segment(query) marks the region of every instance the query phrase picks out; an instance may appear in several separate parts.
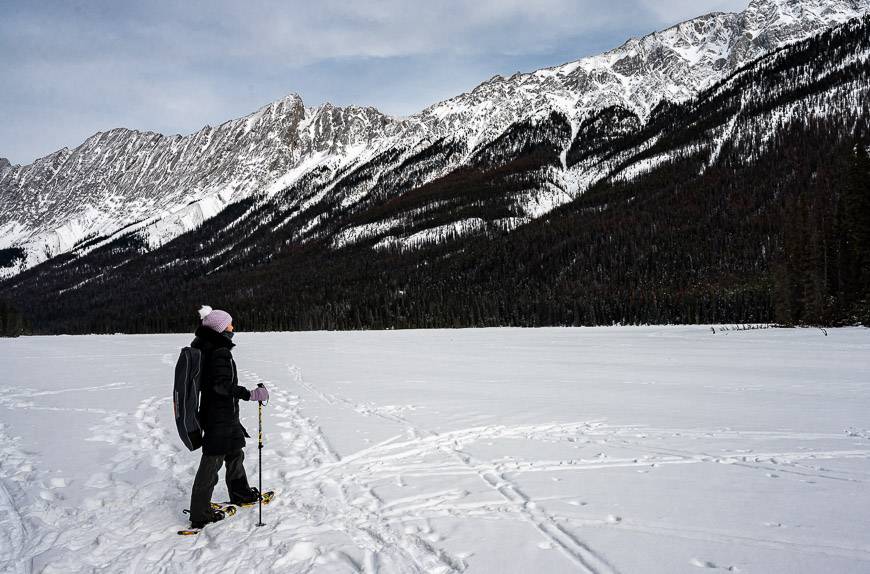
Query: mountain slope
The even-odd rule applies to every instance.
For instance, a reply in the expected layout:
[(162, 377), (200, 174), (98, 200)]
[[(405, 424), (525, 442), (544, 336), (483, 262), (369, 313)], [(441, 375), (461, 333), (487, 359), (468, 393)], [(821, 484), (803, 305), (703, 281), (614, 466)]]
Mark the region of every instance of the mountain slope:
[[(645, 122), (622, 106), (604, 109), (576, 127), (558, 113), (511, 127), (503, 136), (469, 154), (446, 140), (410, 155), (385, 153), (373, 160), (379, 168), (345, 170), (333, 196), (343, 198), (358, 183), (387, 168), (412, 174), (464, 152), (471, 158), (464, 165), (419, 185), (381, 195), (373, 194), (344, 208), (319, 196), (331, 170), (318, 169), (265, 202), (249, 198), (232, 205), (197, 229), (149, 252), (134, 233), (82, 254), (60, 256), (3, 283), (3, 288), (42, 332), (187, 330), (190, 307), (202, 300), (222, 300), (252, 329), (398, 327), (750, 321), (813, 323), (868, 321), (866, 285), (870, 285), (870, 209), (866, 192), (870, 177), (870, 16), (753, 61), (690, 101), (656, 106)], [(585, 193), (543, 216), (508, 231), (488, 226), (450, 231), (435, 239), (418, 234), (453, 221), (506, 217), (514, 193), (557, 181), (560, 173), (581, 164), (601, 165), (603, 175)], [(376, 231), (335, 250), (335, 236), (368, 225)], [(398, 220), (417, 241), (408, 246), (378, 224)], [(320, 234), (310, 232), (319, 225), (332, 231)]]
[[(74, 150), (63, 149), (28, 166), (0, 167), (0, 272), (9, 275), (76, 248), (81, 253), (133, 231), (146, 249), (154, 248), (203, 223), (231, 203), (253, 197), (272, 206), (257, 213), (274, 226), (295, 228), (300, 241), (329, 237), (333, 248), (371, 238), (408, 247), (480, 229), (510, 229), (573, 199), (608, 173), (589, 161), (568, 162), (569, 146), (604, 110), (621, 109), (623, 117), (614, 134), (597, 134), (605, 139), (642, 125), (662, 101), (681, 103), (769, 50), (807, 37), (870, 10), (870, 0), (753, 0), (743, 13), (707, 15), (627, 43), (603, 55), (508, 78), (496, 76), (470, 92), (432, 106), (402, 121), (368, 108), (305, 107), (297, 96), (288, 96), (248, 116), (181, 138), (121, 129), (96, 134)], [(523, 145), (548, 148), (547, 159), (533, 169), (523, 165), (519, 183), (509, 170), (510, 185), (491, 185), (472, 199), (451, 196), (442, 186), (423, 188), (459, 168), (476, 169), (484, 162), (524, 151)], [(424, 189), (413, 202), (404, 201), (405, 210), (388, 219), (376, 217), (370, 208), (415, 189)], [(459, 205), (453, 215), (433, 214), (428, 198), (445, 199)], [(536, 125), (558, 116), (562, 125), (553, 133), (536, 133)], [(343, 210), (340, 222), (331, 216)]]
[[(472, 139), (491, 139), (532, 110), (556, 111), (572, 119), (582, 119), (590, 113), (612, 106), (620, 106), (645, 119), (660, 101), (680, 102), (687, 100), (749, 62), (774, 49), (805, 38), (867, 12), (868, 4), (862, 1), (794, 0), (753, 0), (743, 13), (716, 13), (696, 18), (642, 38), (630, 40), (618, 48), (604, 54), (527, 74), (516, 74), (508, 78), (496, 76), (469, 93), (434, 105), (420, 113), (421, 118), (431, 118), (442, 134), (470, 132)], [(500, 102), (494, 110), (490, 102)]]
[(63, 149), (28, 166), (17, 166), (0, 171), (2, 227), (0, 237), (5, 244), (26, 246), (28, 265), (65, 252), (87, 240), (137, 224), (140, 228), (152, 223), (150, 233), (143, 233), (152, 248), (211, 217), (232, 201), (256, 193), (268, 193), (269, 187), (306, 159), (329, 155), (333, 162), (342, 162), (394, 128), (395, 122), (370, 108), (305, 108), (299, 96), (291, 95), (259, 110), (253, 114), (185, 137), (118, 129), (96, 134), (73, 150)]

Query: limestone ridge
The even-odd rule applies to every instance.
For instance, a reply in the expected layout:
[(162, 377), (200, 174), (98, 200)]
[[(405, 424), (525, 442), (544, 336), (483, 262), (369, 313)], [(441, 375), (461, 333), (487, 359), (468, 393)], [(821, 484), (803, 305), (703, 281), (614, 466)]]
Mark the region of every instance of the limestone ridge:
[[(0, 158), (0, 248), (23, 248), (26, 265), (0, 270), (6, 276), (60, 254), (84, 250), (121, 234), (137, 234), (146, 249), (153, 249), (203, 223), (230, 204), (250, 197), (275, 204), (275, 211), (287, 210), (289, 217), (311, 217), (300, 240), (329, 233), (336, 248), (377, 233), (413, 244), (402, 217), (329, 228), (322, 212), (311, 208), (325, 197), (332, 198), (333, 208), (351, 212), (424, 185), (462, 166), (473, 167), (544, 139), (552, 146), (563, 146), (561, 166), (546, 169), (546, 185), (521, 190), (511, 197), (511, 212), (490, 220), (462, 218), (427, 229), (413, 226), (414, 237), (461, 233), (488, 223), (509, 227), (538, 216), (577, 196), (605, 173), (589, 162), (572, 161), (569, 148), (577, 133), (602, 110), (617, 109), (624, 115), (607, 129), (630, 130), (642, 125), (662, 102), (685, 102), (771, 50), (806, 38), (870, 11), (870, 0), (753, 0), (744, 12), (708, 14), (628, 42), (604, 54), (528, 73), (493, 77), (469, 92), (435, 104), (403, 120), (364, 107), (306, 106), (295, 93), (245, 116), (183, 137), (120, 128), (94, 134), (75, 149), (62, 149), (25, 166), (13, 166)], [(556, 122), (543, 133), (537, 124)]]

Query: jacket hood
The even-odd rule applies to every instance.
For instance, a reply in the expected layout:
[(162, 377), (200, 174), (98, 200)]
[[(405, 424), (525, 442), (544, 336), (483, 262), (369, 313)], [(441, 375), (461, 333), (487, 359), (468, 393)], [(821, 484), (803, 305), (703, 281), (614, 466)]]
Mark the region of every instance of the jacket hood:
[(236, 345), (228, 338), (210, 328), (203, 326), (199, 326), (194, 333), (195, 338), (191, 346), (196, 348), (205, 349), (211, 348), (211, 349), (223, 347), (231, 349)]

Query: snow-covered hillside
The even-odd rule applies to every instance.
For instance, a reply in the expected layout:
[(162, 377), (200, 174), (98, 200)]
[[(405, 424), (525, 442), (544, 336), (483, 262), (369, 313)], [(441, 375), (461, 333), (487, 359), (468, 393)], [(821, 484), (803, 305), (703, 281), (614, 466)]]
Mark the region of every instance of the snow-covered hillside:
[[(606, 54), (507, 78), (496, 76), (467, 93), (434, 105), (407, 119), (390, 118), (371, 108), (306, 107), (295, 94), (271, 104), (250, 115), (182, 137), (118, 129), (96, 134), (75, 149), (62, 149), (27, 166), (0, 166), (0, 248), (22, 248), (20, 261), (0, 270), (5, 276), (77, 247), (97, 245), (116, 234), (137, 231), (146, 249), (154, 248), (211, 218), (229, 203), (254, 195), (269, 196), (311, 173), (326, 183), (363, 166), (376, 157), (395, 156), (392, 163), (381, 166), (385, 178), (373, 176), (341, 200), (345, 209), (366, 198), (375, 188), (392, 185), (404, 176), (391, 171), (409, 158), (442, 146), (445, 138), (460, 152), (437, 158), (437, 164), (414, 181), (420, 185), (463, 164), (515, 124), (557, 112), (568, 118), (574, 131), (584, 119), (607, 106), (620, 106), (644, 119), (661, 100), (685, 101), (745, 64), (778, 47), (807, 37), (869, 11), (870, 0), (753, 0), (745, 12), (734, 14), (710, 14), (630, 42)], [(535, 218), (575, 196), (598, 172), (570, 172), (557, 189), (544, 189), (523, 199), (522, 215)], [(473, 222), (458, 222), (423, 232), (423, 238), (475, 228)], [(337, 246), (347, 239), (336, 237)], [(327, 184), (321, 193), (332, 191)]]
[(256, 193), (269, 193), (275, 184), (286, 185), (293, 173), (323, 163), (339, 165), (376, 139), (384, 136), (395, 122), (371, 108), (335, 108), (329, 104), (308, 109), (297, 95), (292, 94), (245, 117), (183, 137), (121, 129), (98, 133), (73, 150), (63, 149), (28, 166), (16, 166), (0, 172), (0, 247), (25, 245), (27, 253), (25, 267), (121, 230), (141, 230), (151, 248), (201, 224), (231, 202)]
[[(178, 537), (199, 455), (185, 450), (175, 432), (169, 389), (175, 360), (188, 335), (47, 337), (0, 340), (0, 365), (7, 378), (0, 391), (0, 572), (276, 572), (489, 573), (568, 572), (672, 574), (712, 571), (776, 574), (870, 571), (870, 547), (866, 536), (870, 506), (870, 330), (779, 329), (712, 333), (709, 327), (644, 328), (280, 333), (238, 333), (235, 353), (242, 385), (264, 382), (273, 393), (265, 414), (264, 485), (279, 495), (264, 511), (265, 527), (255, 528), (256, 512), (249, 509), (193, 538)], [(247, 402), (240, 407), (247, 429), (256, 430), (256, 406)], [(256, 481), (256, 446), (249, 440), (246, 468)], [(214, 498), (227, 496), (221, 481)]]
[(740, 13), (714, 13), (687, 21), (660, 32), (630, 40), (621, 46), (604, 54), (525, 74), (518, 73), (509, 77), (495, 76), (469, 93), (436, 104), (419, 114), (443, 134), (463, 133), (473, 142), (495, 138), (511, 124), (531, 115), (546, 115), (555, 110), (577, 122), (595, 111), (611, 106), (621, 106), (645, 118), (660, 101), (682, 102), (696, 95), (744, 65), (774, 49), (811, 36), (825, 29), (866, 13), (870, 8), (870, 3), (863, 0), (752, 0), (746, 10)]

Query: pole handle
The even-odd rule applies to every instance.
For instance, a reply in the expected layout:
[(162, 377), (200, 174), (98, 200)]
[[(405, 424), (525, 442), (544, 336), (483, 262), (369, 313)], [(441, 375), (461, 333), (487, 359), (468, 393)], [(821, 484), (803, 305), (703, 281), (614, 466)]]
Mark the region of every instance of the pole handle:
[[(257, 383), (257, 387), (260, 388), (265, 388), (265, 385), (262, 383)], [(263, 401), (259, 401), (259, 404), (261, 408), (264, 404), (264, 402)]]

